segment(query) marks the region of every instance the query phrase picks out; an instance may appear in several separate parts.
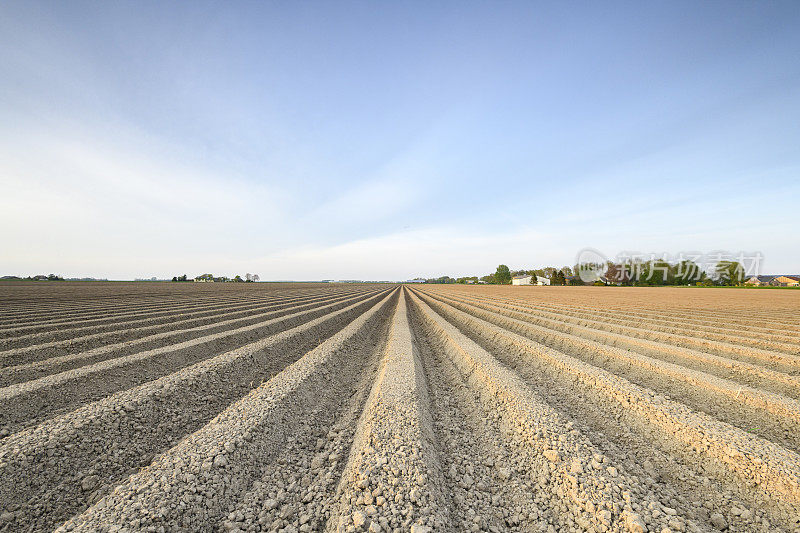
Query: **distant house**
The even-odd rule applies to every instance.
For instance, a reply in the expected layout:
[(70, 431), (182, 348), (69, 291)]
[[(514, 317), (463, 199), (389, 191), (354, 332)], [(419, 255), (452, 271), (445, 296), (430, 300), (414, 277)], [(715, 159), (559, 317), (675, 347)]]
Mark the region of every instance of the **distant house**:
[(753, 276), (746, 280), (745, 283), (746, 285), (757, 286), (766, 286), (770, 284), (777, 276), (767, 275), (763, 275), (759, 276)]
[(541, 286), (548, 286), (551, 284), (549, 279), (543, 276), (537, 276), (537, 278), (536, 285)]
[(531, 285), (532, 276), (528, 275), (517, 275), (519, 276), (514, 276), (512, 279), (512, 285)]
[(770, 285), (776, 286), (789, 287), (796, 286), (800, 286), (800, 276), (791, 276), (781, 275), (776, 277), (770, 281)]

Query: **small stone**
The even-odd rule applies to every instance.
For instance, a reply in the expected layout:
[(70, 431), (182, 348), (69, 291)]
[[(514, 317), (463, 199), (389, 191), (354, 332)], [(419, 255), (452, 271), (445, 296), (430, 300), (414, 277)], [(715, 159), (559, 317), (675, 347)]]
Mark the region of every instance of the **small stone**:
[(498, 476), (502, 481), (508, 480), (511, 476), (511, 470), (508, 468), (502, 467), (498, 469)]
[(647, 530), (645, 523), (642, 520), (636, 513), (627, 513), (624, 518), (625, 524), (627, 528), (630, 533), (645, 533)]
[(278, 502), (274, 499), (267, 499), (264, 504), (264, 508), (269, 511), (274, 509), (278, 507)]
[(610, 476), (615, 477), (618, 475), (618, 469), (612, 466), (608, 466), (610, 467), (607, 467), (607, 471)]
[(718, 513), (713, 513), (710, 517), (710, 522), (715, 528), (719, 530), (725, 530), (728, 526), (727, 522), (722, 514)]
[(428, 526), (415, 524), (416, 525), (412, 525), (411, 529), (411, 533), (431, 533), (432, 529)]
[(355, 511), (352, 515), (352, 519), (355, 527), (358, 528), (362, 527), (366, 521), (366, 516), (363, 512), (359, 511)]
[(99, 481), (99, 477), (96, 475), (91, 475), (84, 478), (81, 483), (81, 486), (84, 491), (90, 491), (94, 489), (97, 485)]
[(551, 462), (555, 463), (559, 461), (560, 457), (557, 451), (550, 449), (543, 451), (544, 456)]
[(570, 468), (570, 472), (573, 473), (582, 473), (583, 471), (583, 467), (581, 463), (578, 459), (574, 459), (571, 464)]
[(223, 467), (227, 465), (227, 460), (225, 456), (220, 454), (220, 455), (215, 456), (213, 463), (214, 467)]
[(14, 517), (14, 514), (10, 512), (7, 511), (0, 514), (0, 524), (8, 523), (9, 522), (13, 521)]

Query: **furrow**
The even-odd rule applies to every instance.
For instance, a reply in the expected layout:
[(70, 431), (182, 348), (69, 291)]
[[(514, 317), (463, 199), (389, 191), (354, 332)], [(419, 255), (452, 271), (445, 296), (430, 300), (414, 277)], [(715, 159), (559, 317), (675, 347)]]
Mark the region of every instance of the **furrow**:
[[(110, 344), (99, 343), (97, 347), (81, 352), (49, 357), (43, 360), (11, 365), (0, 369), (0, 385), (5, 386), (31, 380), (98, 362), (154, 349), (163, 348), (193, 339), (201, 339), (215, 334), (228, 332), (232, 334), (249, 327), (265, 323), (275, 318), (337, 302), (351, 302), (375, 293), (370, 292), (354, 297), (339, 297), (288, 307), (280, 305), (278, 309), (241, 318), (212, 322), (206, 325), (166, 331), (122, 342)], [(34, 351), (25, 350), (15, 353), (11, 360), (15, 362), (29, 358)]]
[[(321, 306), (233, 330), (228, 330), (161, 348), (124, 356), (7, 387), (0, 389), (0, 426), (12, 433), (22, 427), (36, 424), (62, 411), (74, 409), (80, 405), (156, 378), (213, 355), (242, 345), (255, 339), (287, 329), (340, 309), (359, 305), (366, 298), (362, 298), (353, 305), (349, 300)], [(369, 297), (370, 301), (380, 298), (381, 294)]]
[(794, 354), (800, 349), (800, 342), (795, 331), (789, 332), (785, 329), (769, 328), (760, 328), (756, 329), (740, 324), (732, 325), (727, 321), (696, 321), (683, 315), (677, 316), (665, 313), (655, 314), (643, 312), (611, 311), (582, 306), (569, 306), (552, 302), (542, 302), (512, 298), (480, 298), (485, 301), (504, 302), (580, 318), (588, 318), (621, 325), (640, 324), (646, 328), (673, 333), (687, 333), (697, 336), (709, 335), (716, 340), (728, 340), (732, 337), (742, 340), (751, 340), (756, 343), (760, 342), (773, 347), (784, 347)]
[(326, 391), (332, 383), (355, 383), (381, 334), (397, 295), (396, 289), (390, 297), (385, 297), (343, 329), (221, 413), (207, 424), (181, 441), (166, 453), (159, 456), (145, 469), (131, 477), (82, 514), (71, 519), (58, 530), (93, 531), (107, 529), (113, 526), (142, 529), (163, 527), (170, 530), (212, 531), (225, 511), (242, 499), (273, 463), (281, 459), (285, 446), (304, 423), (306, 415), (322, 402), (345, 402), (343, 395), (327, 395)]
[(650, 320), (635, 316), (622, 319), (606, 313), (581, 312), (551, 305), (536, 304), (528, 302), (518, 304), (504, 302), (505, 305), (530, 311), (536, 310), (559, 316), (565, 316), (583, 320), (588, 320), (646, 330), (719, 341), (731, 344), (750, 346), (755, 348), (773, 350), (795, 355), (800, 353), (800, 343), (797, 336), (774, 334), (758, 334), (750, 337), (746, 331), (738, 330), (725, 330), (708, 327), (701, 329), (685, 325), (676, 326), (666, 325), (664, 320), (669, 319), (669, 315), (663, 315), (657, 320)]
[[(147, 313), (118, 314), (112, 319), (81, 320), (58, 322), (45, 326), (21, 326), (0, 331), (0, 337), (4, 337), (0, 342), (1, 349), (62, 340), (98, 332), (126, 329), (148, 324), (156, 325), (172, 321), (178, 318), (183, 319), (205, 317), (220, 313), (251, 309), (293, 300), (300, 300), (314, 295), (294, 295), (283, 297), (274, 297), (254, 299), (233, 299), (211, 305), (205, 305), (178, 307), (169, 310)], [(318, 295), (323, 296), (325, 292)]]
[[(780, 395), (760, 390), (711, 375), (701, 371), (687, 369), (683, 367), (573, 335), (551, 330), (499, 314), (456, 302), (441, 302), (549, 347), (560, 351), (621, 376), (637, 384), (673, 397), (695, 409), (705, 412), (724, 421), (796, 451), (800, 450), (800, 402)], [(435, 302), (428, 296), (424, 300), (439, 310), (441, 303)]]
[(462, 329), (503, 351), (508, 359), (517, 358), (534, 367), (535, 373), (558, 376), (558, 386), (581, 390), (594, 398), (600, 405), (624, 418), (625, 424), (670, 454), (679, 457), (697, 471), (713, 477), (731, 492), (768, 512), (771, 520), (790, 530), (800, 526), (797, 520), (800, 515), (800, 456), (782, 447), (690, 409), (680, 403), (658, 396), (622, 378), (451, 307), (447, 314)]
[(662, 360), (749, 386), (766, 389), (795, 399), (800, 398), (800, 377), (744, 362), (673, 345), (584, 327), (571, 325), (548, 319), (532, 319), (530, 315), (518, 312), (502, 307), (480, 302), (466, 303), (471, 300), (456, 300), (434, 293), (425, 293), (472, 314), (477, 314), (483, 318), (491, 317), (497, 314), (525, 322), (535, 329), (542, 328), (557, 336), (560, 333), (580, 337), (606, 345), (625, 349)]
[(426, 384), (408, 320), (405, 296), (399, 299), (393, 318), (389, 340), (378, 375), (358, 426), (354, 443), (338, 490), (340, 494), (338, 506), (328, 524), (327, 530), (343, 532), (364, 527), (389, 531), (398, 528), (408, 529), (414, 526), (426, 526), (440, 531), (450, 522), (444, 498), (442, 474), (435, 445)]
[[(687, 521), (646, 489), (646, 484), (607, 459), (588, 439), (532, 392), (521, 379), (488, 352), (449, 323), (413, 294), (412, 299), (425, 326), (438, 341), (441, 348), (458, 369), (470, 387), (479, 397), (484, 410), (501, 428), (508, 443), (518, 455), (519, 461), (508, 476), (526, 476), (533, 484), (539, 505), (545, 508), (545, 521), (522, 525), (530, 530), (542, 528), (617, 531), (645, 531), (649, 526), (657, 530), (678, 525), (697, 530), (697, 525)], [(532, 514), (538, 518), (539, 512), (526, 512), (529, 521)]]
[(197, 328), (211, 324), (232, 324), (239, 317), (244, 317), (238, 320), (257, 320), (274, 311), (317, 302), (346, 298), (346, 296), (325, 295), (317, 298), (304, 298), (265, 305), (249, 312), (225, 311), (212, 317), (183, 319), (179, 316), (172, 317), (170, 323), (164, 324), (148, 325), (132, 328), (116, 329), (70, 338), (0, 351), (0, 362), (28, 363), (89, 350), (99, 346), (107, 346), (111, 344), (122, 344), (155, 334), (174, 331), (181, 328), (188, 329)]
[(54, 322), (73, 321), (107, 318), (112, 318), (127, 313), (156, 312), (160, 310), (169, 310), (177, 307), (197, 305), (211, 305), (235, 300), (236, 296), (226, 297), (217, 296), (190, 298), (171, 298), (163, 300), (150, 300), (143, 302), (124, 301), (121, 294), (120, 298), (125, 302), (106, 306), (91, 302), (79, 308), (54, 309), (31, 309), (15, 316), (9, 316), (0, 321), (3, 326), (9, 324), (13, 325), (34, 320), (38, 320), (40, 316), (49, 317), (30, 324), (30, 326), (49, 325)]
[(6, 508), (14, 509), (14, 527), (18, 529), (49, 530), (99, 500), (141, 467), (147, 466), (156, 455), (167, 450), (185, 436), (199, 429), (228, 406), (320, 344), (321, 340), (331, 338), (376, 305), (385, 305), (390, 296), (386, 295), (380, 302), (366, 301), (352, 308), (344, 309), (212, 358), (132, 389), (123, 391), (13, 436), (0, 443), (0, 500)]
[(784, 372), (800, 372), (800, 357), (792, 355), (755, 348), (741, 346), (728, 343), (674, 334), (652, 331), (639, 328), (609, 324), (600, 321), (574, 318), (556, 314), (529, 309), (521, 309), (517, 306), (499, 303), (497, 307), (516, 308), (520, 312), (527, 314), (533, 319), (556, 325), (574, 325), (621, 334), (630, 337), (641, 338), (710, 352), (715, 354), (759, 364)]

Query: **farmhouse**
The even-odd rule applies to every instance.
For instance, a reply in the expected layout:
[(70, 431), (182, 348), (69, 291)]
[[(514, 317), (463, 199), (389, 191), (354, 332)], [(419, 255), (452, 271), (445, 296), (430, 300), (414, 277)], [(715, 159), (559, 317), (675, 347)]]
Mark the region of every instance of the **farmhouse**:
[(760, 276), (753, 276), (746, 280), (745, 283), (746, 285), (759, 286), (765, 286), (770, 285), (770, 282), (777, 276), (767, 275), (762, 275)]
[(543, 276), (537, 276), (537, 278), (536, 285), (541, 286), (548, 286), (551, 284), (549, 279)]
[(800, 276), (795, 276), (781, 275), (776, 277), (770, 281), (770, 285), (777, 286), (785, 287), (800, 286)]
[(532, 275), (519, 275), (512, 278), (512, 285), (531, 285)]

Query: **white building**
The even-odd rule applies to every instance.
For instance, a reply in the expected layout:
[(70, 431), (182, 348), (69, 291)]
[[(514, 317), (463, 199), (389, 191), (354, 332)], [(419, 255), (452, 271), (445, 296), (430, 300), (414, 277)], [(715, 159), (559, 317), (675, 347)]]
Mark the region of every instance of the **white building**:
[(537, 276), (537, 278), (536, 285), (543, 286), (549, 286), (550, 284), (550, 279), (547, 278), (543, 276)]
[(514, 276), (512, 279), (512, 285), (531, 285), (532, 276), (528, 275), (521, 275), (519, 276)]

